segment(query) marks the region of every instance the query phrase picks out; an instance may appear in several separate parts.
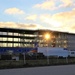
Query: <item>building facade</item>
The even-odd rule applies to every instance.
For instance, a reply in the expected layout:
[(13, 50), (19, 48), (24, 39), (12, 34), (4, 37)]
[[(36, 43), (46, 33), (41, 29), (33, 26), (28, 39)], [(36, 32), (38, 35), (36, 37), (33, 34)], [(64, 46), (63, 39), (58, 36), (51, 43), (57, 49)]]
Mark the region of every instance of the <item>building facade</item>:
[[(37, 43), (39, 47), (48, 47), (46, 46), (51, 47), (60, 47), (70, 50), (75, 50), (75, 34), (71, 33), (64, 32), (60, 32), (48, 30), (30, 30), (24, 29), (26, 30), (22, 29), (18, 29), (6, 28), (0, 28), (0, 48), (6, 48), (7, 47), (14, 48), (18, 47), (19, 48), (34, 48), (36, 43)], [(47, 33), (51, 34), (50, 35), (50, 38), (47, 40), (46, 40), (44, 35)]]

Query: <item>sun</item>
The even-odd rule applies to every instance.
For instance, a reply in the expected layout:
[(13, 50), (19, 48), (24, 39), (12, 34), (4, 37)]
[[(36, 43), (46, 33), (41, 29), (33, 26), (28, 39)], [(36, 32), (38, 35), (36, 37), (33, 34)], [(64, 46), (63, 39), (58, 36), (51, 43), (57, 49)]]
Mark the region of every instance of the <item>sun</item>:
[(50, 34), (48, 33), (45, 34), (45, 38), (46, 40), (50, 39)]

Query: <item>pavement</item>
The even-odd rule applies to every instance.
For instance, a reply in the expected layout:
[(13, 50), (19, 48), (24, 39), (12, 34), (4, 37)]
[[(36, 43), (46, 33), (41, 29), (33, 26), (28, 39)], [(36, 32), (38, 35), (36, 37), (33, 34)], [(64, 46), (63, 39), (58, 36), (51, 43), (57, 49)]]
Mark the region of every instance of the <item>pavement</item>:
[(60, 66), (52, 66), (40, 67), (26, 68), (10, 69), (6, 69), (0, 70), (0, 75), (75, 75), (75, 65), (62, 65)]

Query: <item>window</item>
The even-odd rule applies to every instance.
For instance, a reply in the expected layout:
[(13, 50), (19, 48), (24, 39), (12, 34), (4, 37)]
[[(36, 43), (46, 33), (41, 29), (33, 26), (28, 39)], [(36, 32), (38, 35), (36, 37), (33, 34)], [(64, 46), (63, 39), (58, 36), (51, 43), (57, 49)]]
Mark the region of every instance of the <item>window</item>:
[(3, 41), (7, 41), (7, 38), (3, 38)]
[(8, 35), (12, 35), (14, 34), (10, 32), (9, 34), (8, 32)]
[(3, 41), (3, 38), (0, 38), (0, 41)]
[(8, 41), (12, 41), (13, 38), (8, 38)]
[(20, 35), (18, 33), (14, 33), (15, 37), (16, 36)]
[(67, 43), (67, 40), (64, 40), (64, 43)]
[(14, 38), (14, 41), (18, 41), (18, 38)]

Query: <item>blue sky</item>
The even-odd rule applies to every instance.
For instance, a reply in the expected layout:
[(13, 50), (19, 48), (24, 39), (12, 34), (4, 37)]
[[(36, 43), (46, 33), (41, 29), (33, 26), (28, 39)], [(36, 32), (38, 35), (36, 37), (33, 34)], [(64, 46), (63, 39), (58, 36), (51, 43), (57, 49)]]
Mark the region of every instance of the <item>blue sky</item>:
[(75, 0), (0, 0), (0, 27), (8, 27), (13, 28), (17, 27), (15, 28), (31, 29), (48, 29), (53, 30), (66, 32), (70, 32), (74, 33), (75, 31)]

